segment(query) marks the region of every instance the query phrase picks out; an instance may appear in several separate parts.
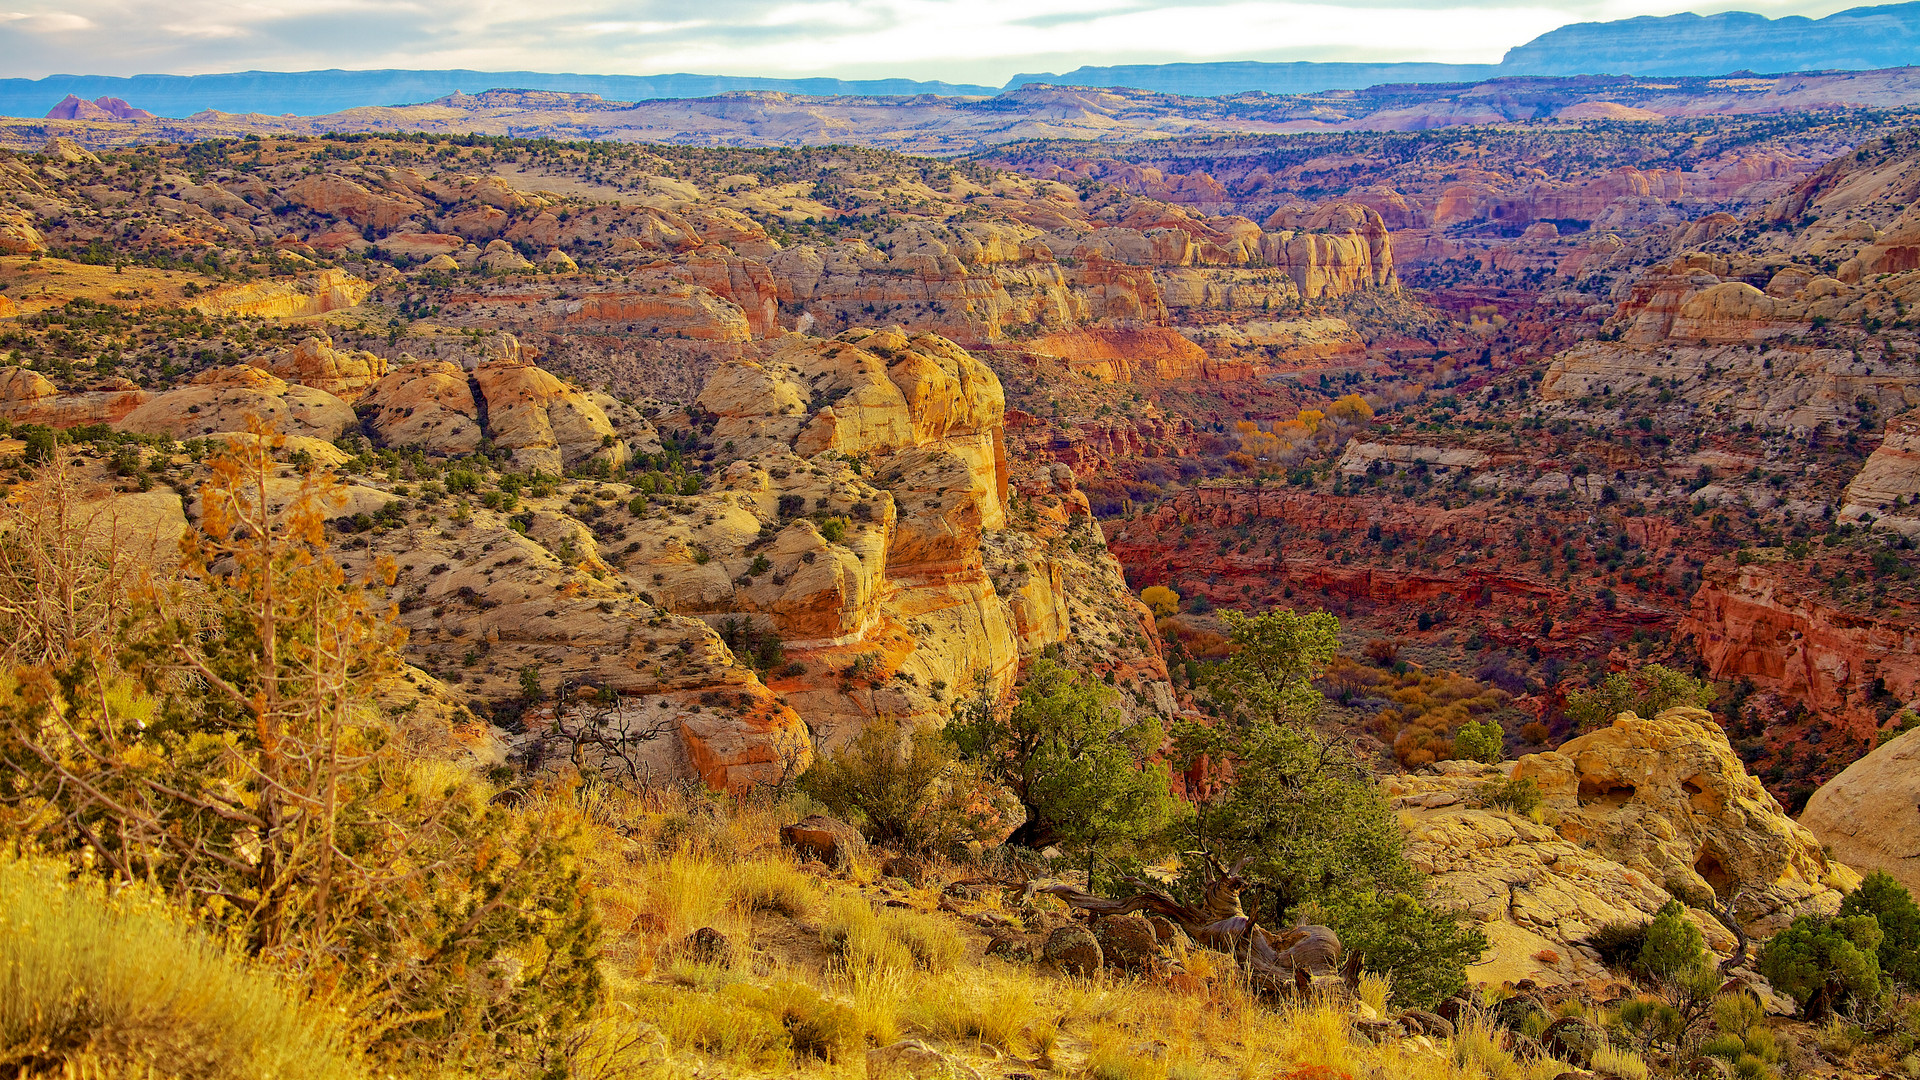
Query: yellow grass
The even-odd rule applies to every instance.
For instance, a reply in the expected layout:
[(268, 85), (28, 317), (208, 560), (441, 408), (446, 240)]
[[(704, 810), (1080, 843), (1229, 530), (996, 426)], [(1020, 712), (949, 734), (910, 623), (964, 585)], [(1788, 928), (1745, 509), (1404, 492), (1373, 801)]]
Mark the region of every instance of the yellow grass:
[[(1211, 982), (1206, 993), (1184, 992), (1144, 981), (1070, 979), (1039, 966), (980, 958), (985, 934), (934, 908), (938, 888), (890, 894), (913, 907), (878, 906), (871, 865), (821, 879), (800, 870), (777, 842), (777, 828), (812, 808), (772, 803), (717, 805), (703, 800), (593, 795), (586, 816), (603, 827), (594, 846), (596, 884), (606, 896), (614, 993), (578, 1054), (577, 1080), (634, 1075), (863, 1077), (864, 1049), (914, 1037), (986, 1074), (1023, 1070), (1110, 1080), (1272, 1080), (1277, 1076), (1390, 1076), (1407, 1080), (1548, 1080), (1566, 1068), (1557, 1062), (1519, 1063), (1503, 1050), (1489, 1021), (1469, 1016), (1452, 1044), (1412, 1040), (1375, 1046), (1353, 1034), (1354, 1002), (1333, 999), (1281, 1004), (1256, 999), (1229, 969), (1193, 969)], [(695, 964), (679, 944), (701, 925), (718, 928), (735, 946), (732, 965)], [(1357, 995), (1385, 1016), (1390, 987), (1386, 979), (1368, 976)]]
[(131, 886), (112, 898), (96, 885), (69, 882), (64, 865), (0, 855), (0, 1061), (38, 1063), (50, 1076), (247, 1078), (271, 1076), (285, 1080), (342, 1080), (366, 1076), (340, 1022), (299, 1001), (280, 980), (198, 933), (183, 915), (143, 889)]

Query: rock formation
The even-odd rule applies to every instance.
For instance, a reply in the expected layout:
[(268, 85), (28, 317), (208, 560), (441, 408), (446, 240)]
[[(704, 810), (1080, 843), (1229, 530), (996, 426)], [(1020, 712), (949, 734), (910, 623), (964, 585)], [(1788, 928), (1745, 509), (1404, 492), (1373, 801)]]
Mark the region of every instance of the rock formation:
[(323, 333), (303, 340), (290, 349), (275, 356), (255, 359), (252, 363), (283, 379), (326, 392), (351, 404), (387, 373), (386, 359), (364, 350), (335, 350), (331, 339)]
[(182, 387), (151, 396), (115, 423), (119, 429), (139, 434), (163, 434), (182, 439), (248, 429), (251, 418), (271, 423), (284, 434), (313, 437), (330, 441), (358, 422), (350, 405), (327, 392), (289, 382), (254, 366), (209, 369)]
[[(1775, 932), (1803, 912), (1832, 913), (1859, 878), (1850, 868), (1825, 855), (1817, 837), (1785, 815), (1779, 805), (1745, 769), (1710, 714), (1684, 707), (1647, 718), (1622, 713), (1610, 726), (1500, 768), (1448, 762), (1442, 771), (1387, 779), (1393, 804), (1410, 816), (1410, 855), (1442, 891), (1452, 893), (1482, 920), (1495, 948), (1474, 977), (1495, 982), (1531, 978), (1545, 986), (1590, 983), (1609, 978), (1582, 941), (1609, 922), (1644, 922), (1670, 898), (1682, 899), (1714, 949), (1731, 951), (1732, 937), (1703, 906), (1711, 900), (1728, 906), (1755, 937)], [(1546, 823), (1496, 809), (1477, 807), (1479, 785), (1504, 776), (1537, 784)]]
[(1882, 871), (1898, 879), (1910, 889), (1920, 892), (1920, 732), (1910, 731), (1889, 740), (1852, 764), (1813, 793), (1799, 821), (1831, 850), (1832, 857), (1861, 872)]

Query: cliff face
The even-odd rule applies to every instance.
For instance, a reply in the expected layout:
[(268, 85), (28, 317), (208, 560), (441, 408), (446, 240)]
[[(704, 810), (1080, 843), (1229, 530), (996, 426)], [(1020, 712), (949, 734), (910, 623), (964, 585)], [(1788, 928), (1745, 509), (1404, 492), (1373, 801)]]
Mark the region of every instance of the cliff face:
[(1817, 720), (1781, 723), (1767, 734), (1787, 752), (1818, 764), (1807, 777), (1816, 784), (1829, 778), (1872, 745), (1890, 703), (1920, 698), (1920, 627), (1899, 613), (1878, 616), (1848, 609), (1817, 593), (1818, 583), (1777, 564), (1720, 567), (1707, 574), (1677, 630), (1692, 643), (1714, 679), (1745, 681), (1811, 707)]

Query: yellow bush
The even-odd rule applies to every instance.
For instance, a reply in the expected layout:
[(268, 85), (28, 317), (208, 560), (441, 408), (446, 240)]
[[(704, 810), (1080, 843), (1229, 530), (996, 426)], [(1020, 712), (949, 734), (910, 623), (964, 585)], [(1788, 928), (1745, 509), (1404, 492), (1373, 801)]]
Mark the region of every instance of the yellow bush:
[(1141, 590), (1140, 598), (1158, 619), (1173, 615), (1178, 611), (1181, 598), (1175, 589), (1162, 585), (1153, 585)]

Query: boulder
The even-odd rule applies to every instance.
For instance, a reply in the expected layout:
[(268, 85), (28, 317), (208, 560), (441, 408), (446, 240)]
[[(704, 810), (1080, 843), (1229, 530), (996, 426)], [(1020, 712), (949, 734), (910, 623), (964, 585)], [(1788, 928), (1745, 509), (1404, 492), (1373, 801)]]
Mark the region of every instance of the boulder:
[(1035, 945), (1027, 935), (1009, 930), (995, 933), (990, 940), (985, 950), (985, 955), (1001, 957), (1009, 960), (1030, 961), (1035, 958)]
[(1106, 963), (1129, 973), (1150, 976), (1164, 976), (1172, 970), (1172, 959), (1164, 949), (1152, 923), (1145, 917), (1135, 914), (1099, 918), (1093, 925), (1092, 932)]
[(734, 949), (729, 939), (719, 931), (711, 927), (702, 927), (690, 935), (683, 943), (683, 949), (687, 956), (697, 963), (726, 967), (733, 963)]
[(1455, 1025), (1437, 1014), (1426, 1010), (1410, 1009), (1401, 1013), (1397, 1018), (1400, 1024), (1411, 1034), (1422, 1035), (1435, 1040), (1452, 1039), (1455, 1032)]
[[(1694, 905), (1689, 914), (1712, 948), (1725, 955), (1734, 949), (1734, 938), (1705, 907), (1711, 897), (1733, 905), (1745, 928), (1757, 937), (1772, 932), (1802, 912), (1832, 912), (1859, 876), (1826, 856), (1814, 835), (1788, 817), (1743, 766), (1711, 716), (1697, 709), (1674, 709), (1649, 720), (1623, 713), (1613, 725), (1503, 767), (1451, 762), (1444, 772), (1390, 776), (1383, 781), (1393, 806), (1407, 816), (1409, 859), (1441, 889), (1479, 917), (1492, 948), (1468, 973), (1475, 982), (1499, 986), (1531, 978), (1538, 987), (1606, 992), (1618, 981), (1584, 942), (1609, 923), (1644, 924), (1675, 894)], [(1504, 774), (1538, 783), (1552, 826), (1513, 813), (1472, 807), (1474, 787)]]
[(44, 238), (35, 225), (32, 216), (19, 210), (0, 210), (0, 255), (30, 255), (47, 250)]
[(1605, 1032), (1592, 1022), (1581, 1016), (1560, 1017), (1547, 1025), (1540, 1037), (1540, 1043), (1551, 1056), (1581, 1068), (1589, 1067), (1596, 1052), (1607, 1043)]
[(865, 840), (853, 826), (828, 816), (815, 814), (779, 829), (782, 843), (809, 858), (816, 859), (835, 869), (844, 869), (857, 857), (864, 855), (866, 848)]
[(1088, 977), (1100, 975), (1104, 965), (1104, 953), (1094, 934), (1076, 923), (1055, 928), (1046, 938), (1040, 950), (1041, 959), (1054, 965), (1067, 974)]

